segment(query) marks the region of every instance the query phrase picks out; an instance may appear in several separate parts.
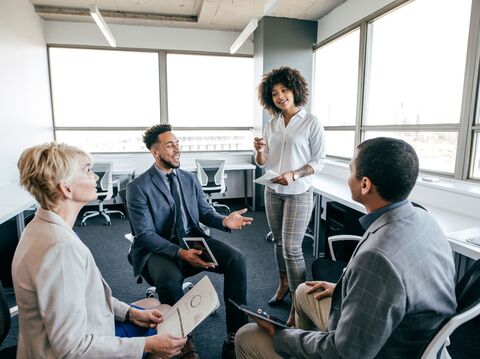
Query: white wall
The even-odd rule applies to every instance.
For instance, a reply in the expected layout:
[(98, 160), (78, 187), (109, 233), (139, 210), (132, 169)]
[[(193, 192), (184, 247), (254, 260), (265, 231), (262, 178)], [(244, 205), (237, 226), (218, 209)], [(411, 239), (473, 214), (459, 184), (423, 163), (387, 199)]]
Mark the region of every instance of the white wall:
[[(206, 30), (143, 26), (119, 25), (111, 24), (109, 27), (117, 42), (117, 47), (130, 48), (156, 49), (186, 51), (197, 51), (229, 53), (230, 47), (239, 34), (239, 32)], [(91, 46), (109, 46), (98, 28), (94, 23), (64, 22), (45, 21), (45, 30), (46, 42), (50, 44), (61, 44)], [(248, 39), (240, 49), (238, 53), (243, 54), (253, 54), (253, 43)]]
[(394, 1), (395, 0), (349, 0), (322, 18), (318, 21), (317, 42), (320, 42), (360, 20), (376, 11), (381, 9)]
[(16, 163), (23, 149), (31, 145), (46, 142), (53, 139), (46, 46), (42, 30), (43, 22), (35, 13), (32, 4), (26, 0), (0, 0), (0, 7), (0, 150), (0, 185), (16, 181), (18, 177)]

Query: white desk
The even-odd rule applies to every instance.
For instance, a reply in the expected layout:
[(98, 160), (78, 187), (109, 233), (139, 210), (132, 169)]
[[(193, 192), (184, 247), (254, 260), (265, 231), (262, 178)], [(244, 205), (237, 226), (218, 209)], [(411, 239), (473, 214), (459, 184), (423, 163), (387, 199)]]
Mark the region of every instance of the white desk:
[(25, 226), (24, 223), (24, 218), (23, 211), (33, 206), (37, 203), (32, 196), (17, 184), (8, 184), (0, 186), (0, 224), (5, 222), (11, 218), (16, 217), (18, 236), (19, 238)]
[[(346, 180), (344, 180), (331, 176), (319, 174), (314, 176), (312, 187), (315, 193), (321, 196), (324, 196), (365, 214), (367, 210), (360, 204), (352, 200), (350, 191)], [(472, 227), (472, 222), (475, 219), (470, 219), (463, 215), (437, 207), (422, 204), (437, 221), (446, 234), (450, 232), (465, 228)], [(447, 236), (452, 250), (457, 253), (476, 260), (480, 259), (480, 247), (464, 242), (453, 239)], [(315, 219), (315, 234), (316, 242), (318, 242), (320, 226), (320, 217), (318, 214)], [(314, 243), (314, 254), (317, 254), (319, 245), (318, 243)], [(321, 206), (321, 198), (315, 205)]]
[[(225, 172), (234, 171), (243, 171), (244, 179), (244, 195), (245, 205), (251, 210), (255, 211), (255, 199), (256, 195), (255, 190), (255, 186), (253, 183), (255, 176), (255, 172), (256, 166), (251, 163), (247, 162), (237, 163), (228, 163), (228, 161), (225, 165)], [(121, 167), (113, 167), (113, 175), (127, 175), (132, 176), (135, 172), (135, 168)], [(180, 165), (181, 169), (191, 172), (196, 172), (196, 166), (193, 164)], [(251, 205), (248, 201), (248, 183), (252, 183), (252, 202)]]

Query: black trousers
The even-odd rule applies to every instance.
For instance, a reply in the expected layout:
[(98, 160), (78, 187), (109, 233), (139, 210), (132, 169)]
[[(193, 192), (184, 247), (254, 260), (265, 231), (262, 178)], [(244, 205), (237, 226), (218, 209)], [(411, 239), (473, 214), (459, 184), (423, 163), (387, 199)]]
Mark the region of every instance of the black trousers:
[(246, 276), (246, 264), (244, 255), (239, 251), (233, 247), (219, 240), (211, 238), (205, 238), (206, 241), (212, 253), (218, 262), (218, 266), (212, 269), (194, 267), (182, 260), (174, 260), (166, 256), (159, 254), (152, 254), (149, 258), (144, 270), (143, 276), (155, 286), (161, 303), (172, 305), (176, 303), (183, 295), (182, 286), (184, 279), (197, 274), (203, 271), (207, 271), (222, 274), (224, 275), (224, 287), (223, 296), (226, 308), (226, 319), (227, 333), (234, 333), (247, 322), (247, 318), (245, 314), (233, 306), (228, 300), (230, 298), (238, 304), (246, 304), (247, 281)]

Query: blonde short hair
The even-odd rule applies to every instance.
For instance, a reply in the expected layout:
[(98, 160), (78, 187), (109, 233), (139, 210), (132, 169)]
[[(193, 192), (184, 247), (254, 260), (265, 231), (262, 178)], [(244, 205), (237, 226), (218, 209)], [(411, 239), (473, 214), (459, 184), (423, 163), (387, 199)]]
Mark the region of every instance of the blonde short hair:
[(53, 211), (61, 195), (58, 187), (59, 183), (70, 184), (74, 178), (81, 164), (81, 159), (87, 159), (91, 161), (91, 156), (86, 152), (76, 147), (61, 143), (51, 142), (50, 143), (34, 146), (24, 150), (19, 160), (17, 165), (20, 172), (20, 184), (29, 192), (33, 195), (42, 208)]

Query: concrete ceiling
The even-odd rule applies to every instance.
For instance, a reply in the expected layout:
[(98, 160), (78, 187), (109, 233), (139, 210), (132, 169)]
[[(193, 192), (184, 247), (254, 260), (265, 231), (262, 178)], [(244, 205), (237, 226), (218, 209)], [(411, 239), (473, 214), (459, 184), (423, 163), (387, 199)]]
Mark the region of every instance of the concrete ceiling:
[[(263, 17), (263, 6), (269, 0), (30, 0), (39, 16), (45, 20), (66, 21), (93, 22), (89, 12), (90, 4), (96, 4), (107, 23), (154, 26), (208, 29), (238, 31), (242, 30), (253, 17)], [(278, 0), (269, 16), (312, 20), (316, 21), (347, 0)]]

